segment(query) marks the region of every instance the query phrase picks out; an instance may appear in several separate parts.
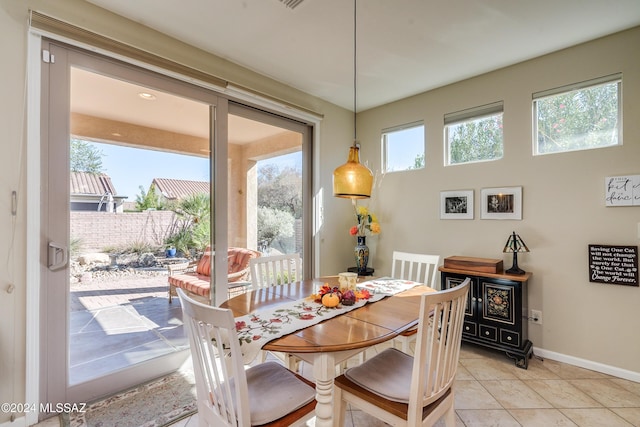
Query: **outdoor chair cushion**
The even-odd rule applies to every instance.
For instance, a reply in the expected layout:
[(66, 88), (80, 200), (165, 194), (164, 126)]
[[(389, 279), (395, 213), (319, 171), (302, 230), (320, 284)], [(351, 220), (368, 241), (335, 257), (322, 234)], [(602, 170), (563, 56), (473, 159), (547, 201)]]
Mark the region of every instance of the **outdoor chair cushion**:
[[(181, 273), (169, 276), (168, 281), (171, 286), (181, 288), (194, 294), (207, 298), (210, 294), (211, 248), (207, 246), (202, 256), (199, 260), (196, 265), (195, 271)], [(244, 248), (232, 247), (228, 249), (228, 283), (247, 281), (250, 271), (249, 264), (251, 259), (261, 256), (260, 252)]]

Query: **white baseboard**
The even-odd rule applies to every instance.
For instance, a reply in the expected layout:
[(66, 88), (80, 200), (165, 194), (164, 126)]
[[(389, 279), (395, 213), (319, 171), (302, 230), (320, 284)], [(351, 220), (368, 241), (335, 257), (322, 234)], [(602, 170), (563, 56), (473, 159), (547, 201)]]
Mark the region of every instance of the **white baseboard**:
[(640, 383), (640, 373), (627, 370), (587, 360), (550, 351), (540, 348), (534, 347), (532, 352), (537, 356), (583, 368), (606, 374)]

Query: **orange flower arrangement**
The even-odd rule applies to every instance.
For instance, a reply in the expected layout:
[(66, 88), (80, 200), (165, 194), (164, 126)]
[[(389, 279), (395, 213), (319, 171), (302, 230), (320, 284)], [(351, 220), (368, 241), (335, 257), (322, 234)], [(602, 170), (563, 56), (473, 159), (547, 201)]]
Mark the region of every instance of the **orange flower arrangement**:
[(369, 211), (367, 207), (361, 206), (355, 206), (355, 214), (357, 221), (357, 225), (352, 226), (349, 231), (350, 235), (355, 236), (366, 236), (368, 231), (371, 234), (378, 234), (381, 232), (381, 228), (377, 218), (375, 214)]

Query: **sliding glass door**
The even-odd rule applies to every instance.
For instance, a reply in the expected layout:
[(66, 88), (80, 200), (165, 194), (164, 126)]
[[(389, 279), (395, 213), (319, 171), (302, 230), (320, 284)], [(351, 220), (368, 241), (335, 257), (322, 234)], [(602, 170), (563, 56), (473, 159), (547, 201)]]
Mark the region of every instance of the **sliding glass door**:
[[(52, 43), (45, 46), (55, 58), (55, 62), (44, 65), (43, 103), (45, 120), (42, 151), (43, 261), (44, 266), (41, 299), (43, 303), (42, 342), (43, 402), (87, 402), (163, 375), (179, 368), (189, 357), (188, 342), (182, 326), (180, 304), (176, 298), (169, 304), (167, 278), (168, 266), (191, 260), (209, 244), (214, 219), (211, 210), (212, 165), (211, 144), (215, 134), (214, 121), (218, 100), (212, 93), (132, 67)], [(176, 253), (168, 249), (176, 247), (182, 249)], [(184, 208), (198, 206), (200, 211)]]
[(174, 371), (188, 360), (189, 354), (178, 298), (169, 301), (168, 267), (197, 261), (209, 246), (213, 254), (209, 301), (216, 306), (228, 298), (233, 287), (227, 279), (228, 247), (244, 247), (268, 254), (299, 252), (304, 258), (304, 275), (311, 275), (311, 126), (220, 97), (216, 93), (105, 57), (46, 40), (42, 47), (56, 60), (42, 64), (41, 231), (41, 402), (89, 402)]

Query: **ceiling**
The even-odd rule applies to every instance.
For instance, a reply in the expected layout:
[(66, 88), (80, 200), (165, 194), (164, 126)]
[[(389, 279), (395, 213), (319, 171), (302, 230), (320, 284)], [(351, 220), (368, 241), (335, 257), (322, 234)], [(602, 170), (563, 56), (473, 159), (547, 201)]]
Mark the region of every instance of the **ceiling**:
[[(634, 0), (377, 0), (361, 0), (357, 5), (357, 111), (365, 110), (619, 31), (640, 25), (640, 0)], [(86, 0), (92, 3), (295, 88), (350, 110), (354, 109), (354, 4), (346, 0), (304, 0), (294, 8), (286, 7), (282, 0), (135, 0)]]
[[(159, 91), (78, 68), (71, 68), (71, 86), (70, 103), (72, 112), (92, 117), (186, 135), (208, 139), (210, 130), (208, 105), (169, 93)], [(254, 121), (235, 115), (229, 115), (228, 127), (230, 143), (242, 145), (287, 132), (285, 129)], [(104, 130), (108, 134), (98, 139), (108, 141), (110, 131), (114, 137), (120, 131), (116, 123), (113, 128)], [(142, 93), (152, 95), (151, 99), (141, 98)]]

